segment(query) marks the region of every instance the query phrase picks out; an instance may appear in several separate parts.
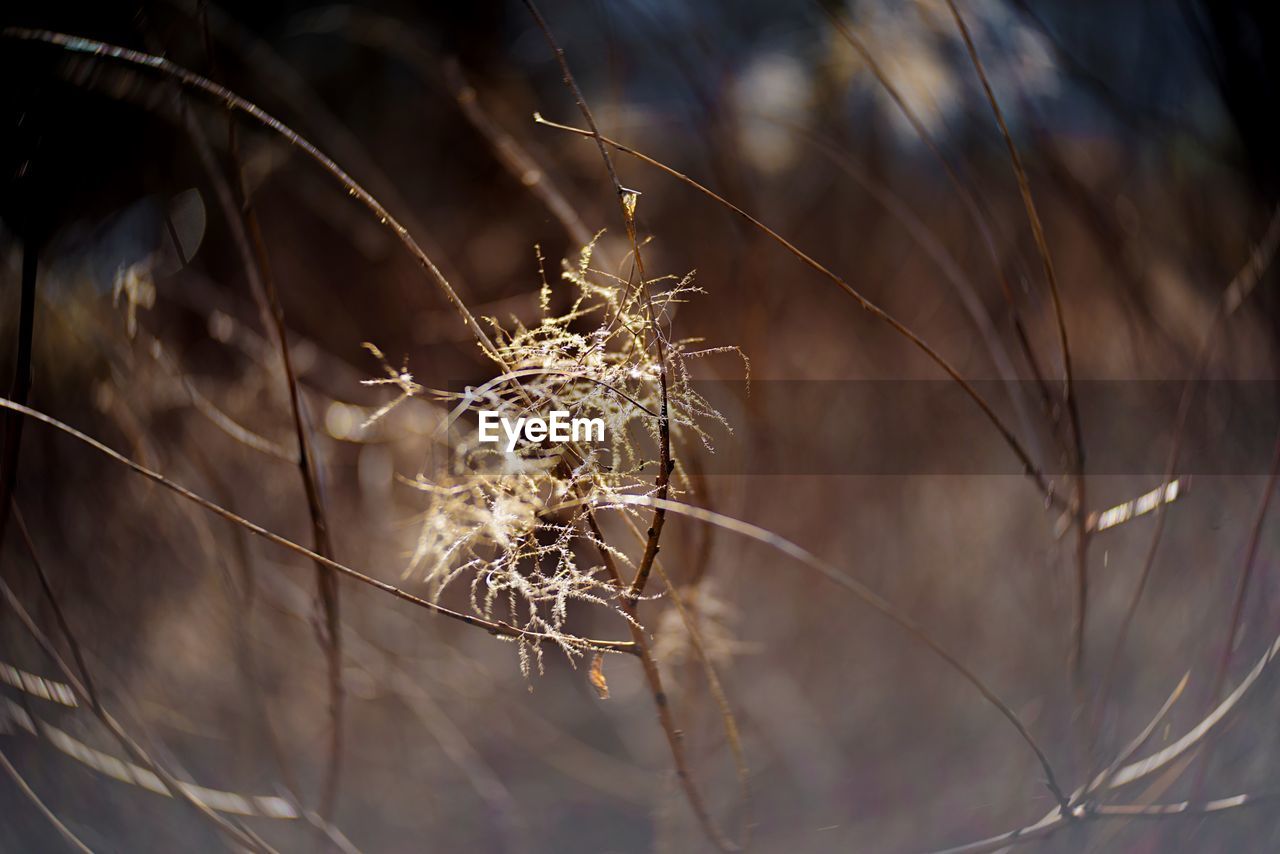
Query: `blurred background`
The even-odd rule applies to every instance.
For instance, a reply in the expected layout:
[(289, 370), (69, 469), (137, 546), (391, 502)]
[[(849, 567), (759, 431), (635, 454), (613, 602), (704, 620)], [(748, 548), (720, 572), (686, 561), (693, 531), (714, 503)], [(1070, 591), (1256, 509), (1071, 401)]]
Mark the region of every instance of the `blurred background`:
[[(944, 417), (906, 433), (838, 420), (816, 442), (927, 463), (905, 474), (754, 472), (697, 477), (681, 499), (766, 527), (819, 555), (900, 607), (968, 665), (1025, 721), (1070, 792), (1140, 733), (1186, 672), (1190, 680), (1135, 759), (1176, 742), (1248, 676), (1280, 632), (1279, 537), (1267, 517), (1280, 301), (1268, 265), (1276, 236), (1280, 8), (1263, 0), (1083, 4), (1040, 0), (957, 0), (1030, 182), (1055, 270), (1075, 378), (1166, 382), (1141, 426), (1083, 405), (1086, 518), (1160, 487), (1159, 468), (1088, 465), (1114, 443), (1169, 453), (1185, 379), (1224, 380), (1190, 401), (1210, 440), (1193, 479), (1163, 511), (1078, 536), (1067, 415), (1037, 399), (1037, 373), (1058, 397), (1063, 369), (1054, 303), (1003, 137), (948, 6), (939, 0), (678, 3), (663, 0), (539, 3), (603, 132), (702, 183), (773, 229), (919, 334), (970, 380), (1018, 381), (1027, 394), (1000, 407), (1053, 487), (1046, 499), (1006, 447), (999, 470), (972, 472)], [(1, 43), (0, 380), (8, 392), (242, 516), (309, 547), (313, 542), (287, 383), (251, 259), (265, 255), (280, 301), (336, 559), (420, 594), (406, 567), (424, 505), (403, 480), (423, 468), (441, 406), (413, 398), (367, 430), (362, 422), (397, 395), (364, 341), (430, 388), (485, 381), (494, 373), (453, 308), (397, 237), (300, 149), (212, 99), (147, 70), (6, 33)], [(629, 248), (612, 188), (594, 143), (533, 121), (583, 122), (549, 46), (522, 3), (49, 2), (8, 5), (3, 25), (67, 33), (165, 57), (257, 104), (328, 154), (406, 227), (475, 314), (537, 322), (540, 248), (550, 277), (601, 228), (600, 251), (617, 262)], [(742, 732), (752, 796), (744, 806), (716, 702), (669, 596), (640, 603), (699, 786), (727, 833), (748, 822), (757, 852), (902, 851), (948, 848), (1034, 823), (1055, 806), (1034, 756), (994, 708), (910, 635), (817, 575), (758, 543), (673, 516), (662, 538), (662, 560), (688, 603)], [(313, 565), (191, 505), (47, 426), (6, 416), (2, 577), (68, 662), (70, 626), (104, 709), (177, 778), (307, 813), (318, 809), (331, 740), (329, 672)], [(279, 850), (618, 852), (711, 849), (681, 792), (640, 666), (628, 656), (607, 658), (608, 700), (594, 690), (586, 665), (549, 653), (543, 675), (522, 676), (512, 644), (340, 580), (344, 738), (333, 821), (248, 816), (245, 824)], [(637, 216), (650, 275), (695, 273), (700, 293), (673, 317), (675, 335), (742, 349), (753, 381), (940, 381), (939, 366), (761, 230), (672, 176), (619, 153), (618, 180), (640, 193)], [(208, 820), (103, 758), (130, 758), (85, 704), (69, 709), (32, 677), (68, 681), (10, 608), (0, 617), (0, 745), (14, 772), (0, 780), (0, 850), (55, 851), (68, 845), (15, 780), (19, 778), (92, 851), (220, 851), (228, 842)], [(1144, 805), (1269, 792), (1280, 783), (1276, 679), (1265, 669), (1208, 736), (1157, 773), (1103, 795), (1103, 802)], [(1273, 851), (1280, 819), (1268, 805), (1197, 815), (1089, 821), (1026, 845), (1054, 851)], [(785, 460), (794, 435), (777, 436), (766, 393), (729, 419), (745, 447)], [(697, 361), (700, 380), (740, 382), (744, 361), (729, 352)], [(1082, 657), (1073, 677), (1073, 627), (1081, 562), (1089, 577)], [(1262, 448), (1251, 467), (1215, 470), (1213, 442)], [(583, 635), (626, 637), (621, 618), (581, 609)], [(712, 467), (693, 446), (676, 451), (695, 473)], [(1256, 381), (1243, 418), (1232, 381)], [(444, 603), (466, 610), (465, 589)]]

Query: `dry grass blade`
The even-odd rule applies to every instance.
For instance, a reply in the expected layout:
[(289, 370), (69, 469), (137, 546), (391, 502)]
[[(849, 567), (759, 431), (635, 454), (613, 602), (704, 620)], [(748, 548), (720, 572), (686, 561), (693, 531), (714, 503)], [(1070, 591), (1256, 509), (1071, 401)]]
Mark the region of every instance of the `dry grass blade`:
[(1183, 736), (1173, 743), (1143, 759), (1121, 767), (1112, 777), (1111, 788), (1117, 788), (1139, 780), (1161, 769), (1199, 744), (1242, 701), (1274, 659), (1280, 654), (1280, 634), (1233, 691), (1207, 715)]
[(65, 684), (26, 671), (0, 660), (0, 681), (30, 696), (72, 708), (79, 707), (73, 691)]
[[(1280, 634), (1232, 693), (1177, 741), (1136, 762), (1128, 761), (1148, 740), (1182, 694), (1190, 674), (1185, 675), (1151, 721), (1088, 786), (1073, 795), (1072, 801), (1077, 811), (1085, 809), (1081, 805), (1089, 796), (1105, 790), (1120, 788), (1147, 777), (1167, 767), (1199, 746), (1245, 697), (1280, 652)], [(1039, 837), (1055, 832), (1066, 823), (1061, 808), (1056, 808), (1035, 825), (955, 849), (949, 849), (948, 854), (963, 852), (999, 851), (1017, 842)]]
[(1180, 680), (1164, 703), (1151, 720), (1129, 744), (1119, 752), (1107, 769), (1101, 774), (1083, 791), (1082, 795), (1086, 797), (1109, 786), (1116, 772), (1138, 752), (1142, 749), (1182, 695), (1189, 681), (1190, 670)]
[[(1166, 717), (1183, 693), (1189, 681), (1189, 670), (1179, 682), (1161, 707), (1145, 727), (1090, 784), (1073, 792), (1070, 800), (1074, 811), (1097, 808), (1091, 796), (1111, 787), (1113, 778), (1117, 770), (1131, 759), (1133, 755), (1143, 747)], [(1051, 810), (1035, 825), (1030, 826), (1027, 830), (1050, 827), (1056, 829), (1063, 815), (1061, 806)], [(1035, 838), (1031, 836), (1017, 836), (1024, 831), (1015, 831), (994, 839), (1012, 838), (1025, 839)], [(1011, 845), (997, 845), (993, 848), (978, 848), (972, 850), (1007, 850)], [(986, 840), (975, 845), (990, 845), (995, 840)]]
[(987, 852), (1001, 852), (1023, 843), (1048, 837), (1058, 832), (1071, 823), (1072, 819), (1064, 817), (1060, 811), (1055, 810), (1051, 815), (1032, 825), (1027, 826), (984, 839), (954, 847), (932, 851), (928, 854), (987, 854)]
[[(40, 738), (65, 755), (98, 773), (117, 781), (136, 786), (144, 790), (167, 797), (173, 797), (162, 777), (145, 766), (126, 761), (91, 747), (63, 730), (32, 715), (12, 701), (5, 699), (2, 705), (7, 705), (7, 717), (29, 734)], [(189, 798), (216, 812), (229, 815), (287, 820), (300, 819), (301, 813), (288, 800), (274, 795), (250, 795), (179, 781), (178, 785)]]
[(1181, 477), (1166, 483), (1133, 499), (1111, 507), (1099, 513), (1090, 513), (1086, 523), (1092, 532), (1100, 532), (1109, 530), (1157, 510), (1160, 505), (1173, 502), (1186, 492), (1191, 478)]
[(1091, 822), (1099, 820), (1156, 819), (1179, 815), (1207, 815), (1273, 802), (1280, 795), (1280, 791), (1243, 794), (1201, 802), (1187, 801), (1157, 804), (1116, 804), (1100, 805), (1090, 809), (1076, 808), (1068, 818), (1058, 814), (1032, 825), (972, 843), (936, 851), (930, 854), (979, 854), (1002, 851), (1027, 842), (1048, 837), (1076, 822)]
[(1275, 802), (1280, 793), (1268, 792), (1245, 794), (1193, 803), (1188, 800), (1170, 804), (1104, 804), (1088, 810), (1077, 807), (1068, 819), (1058, 814), (1031, 825), (964, 845), (934, 851), (930, 854), (985, 854), (989, 851), (1003, 851), (1021, 844), (1053, 835), (1075, 822), (1093, 822), (1107, 819), (1164, 818), (1171, 816), (1209, 816), (1229, 810)]

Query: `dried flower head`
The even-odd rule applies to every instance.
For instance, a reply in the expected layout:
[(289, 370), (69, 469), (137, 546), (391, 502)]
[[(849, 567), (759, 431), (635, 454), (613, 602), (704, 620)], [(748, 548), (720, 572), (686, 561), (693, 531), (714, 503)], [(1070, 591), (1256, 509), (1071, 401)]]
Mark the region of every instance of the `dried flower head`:
[[(692, 386), (686, 361), (710, 351), (691, 351), (691, 342), (669, 339), (671, 308), (697, 291), (692, 275), (637, 282), (592, 267), (594, 239), (572, 264), (565, 262), (562, 278), (570, 287), (567, 309), (552, 312), (553, 290), (543, 278), (540, 296), (543, 317), (534, 325), (488, 319), (502, 373), (481, 385), (435, 395), (455, 405), (446, 425), (448, 454), (440, 469), (421, 472), (411, 482), (427, 499), (406, 575), (424, 580), (433, 598), (465, 579), (475, 613), (551, 638), (573, 661), (589, 646), (568, 628), (570, 602), (595, 605), (631, 619), (621, 605), (623, 592), (605, 569), (602, 555), (608, 555), (619, 569), (634, 566), (626, 553), (605, 541), (587, 514), (617, 494), (652, 492), (660, 419), (666, 411), (673, 443), (711, 448), (709, 427), (729, 425)], [(478, 442), (472, 421), (479, 410), (514, 418), (557, 411), (603, 420), (607, 428), (603, 442), (525, 443), (513, 449)], [(371, 383), (398, 385), (402, 396), (374, 414), (375, 421), (401, 400), (422, 391), (407, 372), (387, 368), (388, 377)], [(541, 664), (540, 645), (519, 639), (522, 670)], [(659, 351), (664, 354), (667, 382), (663, 392)]]

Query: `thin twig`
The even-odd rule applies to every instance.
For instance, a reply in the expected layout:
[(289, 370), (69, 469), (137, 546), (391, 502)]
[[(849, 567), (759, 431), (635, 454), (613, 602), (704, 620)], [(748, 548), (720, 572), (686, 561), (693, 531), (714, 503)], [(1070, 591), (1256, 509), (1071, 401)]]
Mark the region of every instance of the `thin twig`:
[[(639, 279), (639, 289), (644, 297), (651, 340), (656, 348), (661, 399), (658, 429), (659, 463), (654, 488), (659, 500), (667, 497), (674, 463), (671, 457), (668, 388), (669, 374), (663, 334), (654, 307), (637, 235), (635, 216), (638, 193), (622, 187), (611, 156), (593, 116), (569, 67), (563, 51), (533, 0), (523, 0), (552, 51), (562, 72), (564, 83), (571, 93), (594, 139), (612, 183), (625, 225)], [(714, 821), (684, 759), (682, 738), (674, 723), (657, 664), (652, 655), (647, 637), (636, 619), (637, 606), (657, 557), (666, 516), (665, 508), (655, 504), (642, 555), (633, 578), (620, 603), (629, 617), (628, 621), (655, 704), (661, 726), (667, 736), (677, 774), (688, 801), (708, 838), (722, 851), (735, 851), (742, 847), (727, 838)], [(621, 585), (623, 581), (611, 556), (602, 546), (600, 552), (615, 582)], [(597, 541), (604, 543), (589, 506), (587, 512), (588, 524)], [(625, 293), (619, 305), (619, 316), (630, 296)]]
[[(743, 810), (740, 834), (740, 846), (744, 851), (749, 847), (752, 827), (750, 773), (738, 723), (716, 669), (704, 642), (694, 616), (684, 602), (684, 598), (667, 574), (660, 559), (654, 559), (653, 568), (666, 589), (666, 595), (675, 606), (687, 633), (710, 692), (718, 708), (722, 724), (734, 763)], [(645, 536), (630, 516), (624, 516), (626, 523), (640, 542), (645, 542)]]
[(1144, 746), (1167, 716), (1184, 691), (1189, 681), (1191, 671), (1187, 671), (1167, 699), (1151, 720), (1125, 748), (1120, 751), (1110, 765), (1088, 786), (1084, 788), (1079, 797), (1073, 796), (1073, 802), (1108, 787), (1118, 770), (1123, 766)]
[(5, 770), (22, 793), (42, 814), (50, 823), (70, 847), (85, 854), (93, 854), (92, 850), (72, 832), (42, 800), (12, 764), (5, 753), (0, 749), (0, 766)]
[[(660, 726), (666, 738), (676, 774), (688, 802), (705, 834), (719, 850), (726, 852), (739, 850), (739, 846), (727, 838), (715, 822), (705, 801), (693, 778), (688, 762), (683, 741), (683, 733), (676, 725), (659, 669), (650, 649), (648, 635), (634, 617), (635, 606), (630, 598), (623, 596), (621, 606), (628, 617), (627, 623), (637, 649), (646, 680), (655, 704)], [(586, 513), (585, 519), (608, 575), (620, 589), (625, 589), (625, 582), (609, 549), (603, 547), (604, 539), (593, 513)], [(584, 503), (578, 500), (574, 505)]]
[[(1091, 783), (1078, 789), (1071, 794), (1070, 805), (1076, 809), (1096, 805), (1094, 794), (1117, 786), (1112, 781), (1123, 766), (1128, 771), (1132, 766), (1125, 766), (1135, 753), (1143, 747), (1164, 720), (1184, 691), (1189, 680), (1189, 670), (1179, 682), (1161, 707), (1147, 725), (1115, 758), (1106, 769), (1095, 777)], [(1056, 806), (1031, 827), (1037, 827), (1062, 815), (1062, 807)]]
[[(330, 559), (334, 554), (313, 450), (305, 420), (297, 375), (293, 366), (284, 311), (263, 232), (244, 174), (234, 111), (229, 105), (227, 111), (229, 166), (244, 228), (251, 242), (253, 257), (262, 285), (288, 391), (291, 418), (298, 452), (296, 463), (304, 490), (312, 531), (312, 550)], [(327, 652), (328, 670), (330, 733), (329, 756), (322, 783), (317, 813), (322, 820), (329, 821), (335, 809), (342, 762), (344, 689), (342, 675), (340, 593), (333, 571), (318, 562), (315, 566), (317, 592), (324, 618), (320, 641)], [(202, 7), (200, 23), (211, 68), (216, 62), (207, 16)]]
[[(8, 722), (32, 736), (41, 739), (54, 749), (91, 770), (113, 780), (135, 786), (145, 791), (171, 798), (172, 794), (160, 776), (143, 766), (90, 746), (64, 730), (34, 715), (21, 705), (7, 698), (0, 698), (0, 708)], [(237, 817), (231, 820), (239, 827), (239, 817), (252, 817), (291, 821), (302, 816), (293, 801), (276, 795), (257, 795), (211, 788), (194, 783), (179, 781), (178, 785), (193, 799), (220, 814)]]
[(39, 556), (26, 522), (15, 499), (11, 499), (11, 511), (28, 555), (37, 574), (43, 591), (52, 608), (55, 620), (76, 664), (80, 676), (93, 703), (98, 704), (98, 695), (88, 669), (82, 648), (65, 615), (59, 599), (55, 593), (50, 579)]
[(1163, 768), (1202, 743), (1229, 714), (1238, 706), (1280, 654), (1280, 635), (1276, 635), (1272, 643), (1232, 692), (1215, 708), (1180, 738), (1145, 758), (1125, 765), (1114, 773), (1109, 788), (1118, 788), (1142, 779)]
[[(1060, 420), (1057, 407), (1037, 359), (998, 251), (989, 217), (979, 199), (943, 151), (941, 146), (863, 41), (835, 10), (818, 0), (814, 0), (836, 30), (856, 51), (881, 87), (885, 91), (934, 159), (939, 164), (978, 230), (1010, 314), (1018, 343), (1040, 394), (1043, 410), (1057, 429)], [(1062, 440), (1055, 429), (1055, 438)]]
[[(637, 194), (622, 187), (611, 156), (590, 109), (569, 68), (565, 55), (533, 0), (524, 0), (525, 5), (541, 30), (561, 69), (565, 85), (570, 90), (595, 142), (613, 185), (624, 221), (639, 276), (640, 287), (645, 299), (652, 339), (658, 354), (661, 409), (659, 421), (659, 466), (655, 481), (655, 495), (665, 499), (668, 494), (670, 474), (673, 467), (670, 451), (670, 431), (668, 407), (668, 369), (663, 338), (654, 309), (636, 231), (635, 214)], [(665, 521), (665, 510), (655, 506), (643, 553), (627, 595), (633, 607), (642, 594), (660, 547), (659, 542)]]
[(1073, 451), (1074, 511), (1076, 534), (1076, 590), (1072, 636), (1068, 665), (1075, 691), (1078, 720), (1084, 725), (1087, 701), (1083, 679), (1089, 582), (1088, 573), (1088, 551), (1090, 532), (1086, 524), (1087, 510), (1084, 442), (1075, 392), (1072, 361), (1059, 285), (1048, 244), (1024, 166), (967, 25), (954, 0), (946, 0), (981, 84), (1006, 146), (1052, 299), (1063, 371), (1063, 394), (1068, 414)]

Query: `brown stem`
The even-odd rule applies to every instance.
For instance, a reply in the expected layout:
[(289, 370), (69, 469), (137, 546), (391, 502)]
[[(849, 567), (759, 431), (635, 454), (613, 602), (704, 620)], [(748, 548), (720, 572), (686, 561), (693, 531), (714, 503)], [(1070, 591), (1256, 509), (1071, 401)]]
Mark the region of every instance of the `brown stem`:
[[(626, 190), (620, 183), (611, 157), (590, 110), (570, 70), (563, 52), (533, 0), (523, 1), (542, 32), (562, 71), (563, 78), (588, 126), (610, 177), (623, 217), (647, 311), (649, 332), (657, 351), (661, 397), (659, 420), (659, 468), (655, 481), (655, 491), (661, 499), (667, 496), (673, 463), (670, 452), (668, 369), (663, 337), (654, 308), (638, 240), (634, 213), (638, 193)], [(657, 664), (652, 655), (645, 632), (636, 619), (637, 606), (660, 548), (659, 542), (665, 522), (665, 508), (654, 507), (642, 557), (635, 575), (622, 598), (621, 606), (629, 617), (628, 623), (656, 706), (660, 724), (667, 739), (678, 779), (703, 831), (720, 851), (738, 851), (740, 847), (726, 837), (715, 822), (688, 768), (681, 734), (676, 728)], [(609, 551), (601, 546), (600, 552), (610, 575), (620, 588), (625, 584)], [(591, 531), (599, 544), (604, 542), (593, 515), (588, 511), (587, 518)], [(629, 298), (625, 293), (619, 309)]]
[[(297, 465), (304, 490), (312, 529), (313, 550), (324, 557), (333, 558), (333, 550), (322, 496), (319, 488), (314, 454), (305, 422), (296, 371), (293, 367), (284, 313), (260, 222), (245, 180), (240, 155), (238, 133), (232, 110), (228, 106), (227, 121), (229, 164), (244, 229), (250, 239), (255, 262), (263, 288), (288, 390), (291, 416), (298, 450)], [(340, 599), (335, 575), (329, 567), (316, 563), (316, 584), (324, 620), (321, 642), (325, 646), (328, 669), (330, 732), (329, 755), (321, 790), (317, 814), (325, 821), (330, 820), (335, 809), (342, 762), (344, 689), (342, 677), (341, 624), (339, 615)], [(207, 16), (202, 9), (201, 26), (211, 68), (216, 62)]]
[[(656, 708), (660, 726), (666, 738), (676, 774), (688, 802), (705, 834), (721, 852), (741, 851), (739, 846), (727, 838), (716, 824), (690, 770), (684, 747), (682, 731), (676, 726), (656, 661), (653, 657), (645, 631), (635, 619), (635, 603), (625, 595), (621, 601), (621, 607), (630, 618), (627, 622)], [(607, 572), (621, 590), (624, 586), (624, 582), (612, 554), (605, 548), (599, 546), (598, 550)], [(603, 543), (604, 539), (593, 513), (589, 511), (585, 515), (589, 530), (597, 543)]]
[[(596, 144), (617, 195), (639, 276), (640, 288), (645, 298), (650, 331), (658, 353), (661, 408), (659, 423), (659, 468), (655, 480), (655, 494), (664, 499), (668, 496), (670, 474), (673, 467), (670, 451), (670, 432), (668, 402), (668, 369), (663, 338), (654, 309), (638, 241), (634, 214), (637, 194), (624, 188), (619, 181), (613, 161), (605, 141), (567, 63), (564, 53), (533, 0), (523, 0), (552, 50), (561, 69), (564, 82), (571, 92)], [(627, 597), (633, 609), (647, 582), (660, 547), (659, 542), (665, 521), (665, 510), (655, 507), (648, 532), (646, 545), (634, 578), (628, 589)]]
[(1050, 292), (1054, 309), (1063, 373), (1063, 393), (1069, 418), (1074, 472), (1074, 512), (1076, 532), (1075, 591), (1074, 616), (1068, 666), (1072, 680), (1078, 720), (1083, 727), (1087, 702), (1083, 678), (1085, 649), (1085, 635), (1088, 601), (1088, 549), (1090, 534), (1086, 524), (1087, 512), (1084, 445), (1077, 400), (1074, 390), (1073, 368), (1060, 291), (1050, 251), (1024, 166), (967, 25), (954, 0), (946, 0), (1005, 143)]

